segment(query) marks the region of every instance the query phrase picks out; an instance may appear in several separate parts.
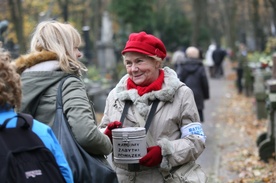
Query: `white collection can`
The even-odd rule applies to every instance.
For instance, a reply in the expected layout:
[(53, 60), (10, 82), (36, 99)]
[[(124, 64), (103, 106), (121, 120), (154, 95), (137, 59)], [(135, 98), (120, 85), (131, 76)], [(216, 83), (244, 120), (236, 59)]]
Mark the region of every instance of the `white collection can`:
[(139, 159), (144, 156), (147, 152), (146, 147), (146, 137), (145, 128), (141, 127), (126, 127), (122, 128), (117, 128), (112, 130), (113, 146), (114, 162), (116, 163), (129, 164), (135, 163), (139, 163)]

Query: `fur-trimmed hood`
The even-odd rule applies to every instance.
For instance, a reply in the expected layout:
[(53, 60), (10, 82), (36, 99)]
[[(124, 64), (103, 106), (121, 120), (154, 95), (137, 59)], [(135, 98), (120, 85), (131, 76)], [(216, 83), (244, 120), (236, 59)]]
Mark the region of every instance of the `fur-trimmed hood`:
[(43, 50), (45, 51), (31, 53), (29, 54), (23, 55), (16, 59), (13, 63), (15, 65), (16, 69), (16, 71), (20, 74), (26, 69), (31, 67), (39, 63), (51, 60), (56, 60), (58, 59), (57, 54), (49, 51), (47, 51)]
[(176, 92), (179, 87), (184, 85), (177, 77), (176, 72), (171, 69), (168, 67), (164, 67), (164, 82), (161, 90), (149, 92), (141, 96), (138, 93), (136, 89), (132, 89), (128, 90), (126, 88), (127, 79), (129, 77), (127, 73), (119, 82), (116, 86), (115, 88), (118, 99), (122, 101), (127, 100), (131, 100), (133, 103), (137, 108), (140, 114), (145, 117), (148, 112), (149, 108), (150, 107), (149, 102), (155, 100), (155, 99), (159, 99), (160, 101), (167, 102), (167, 101), (172, 102), (174, 98), (174, 96)]

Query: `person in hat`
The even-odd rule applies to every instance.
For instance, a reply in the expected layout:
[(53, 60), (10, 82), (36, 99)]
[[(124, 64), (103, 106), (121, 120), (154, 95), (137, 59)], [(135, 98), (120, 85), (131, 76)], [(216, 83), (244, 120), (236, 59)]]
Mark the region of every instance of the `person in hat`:
[[(147, 183), (164, 182), (164, 174), (179, 166), (196, 160), (203, 151), (205, 147), (205, 136), (201, 127), (199, 116), (193, 95), (192, 90), (179, 80), (175, 71), (168, 67), (162, 67), (163, 61), (167, 54), (165, 46), (161, 40), (153, 35), (142, 32), (137, 33), (131, 33), (122, 52), (123, 61), (127, 72), (120, 80), (115, 87), (109, 94), (107, 98), (103, 117), (99, 126), (110, 139), (112, 142), (112, 129), (123, 127), (144, 127), (143, 121), (146, 121), (154, 101), (159, 100), (158, 106), (154, 113), (150, 126), (147, 132), (147, 154), (139, 159), (139, 163), (134, 168), (128, 164), (118, 163), (114, 162), (112, 163), (117, 174), (120, 182), (137, 183)], [(120, 121), (126, 102), (131, 100), (131, 104), (128, 109), (124, 121)], [(195, 134), (191, 131), (187, 130), (190, 124), (195, 124), (199, 133)]]
[(185, 62), (180, 65), (177, 71), (178, 76), (180, 80), (180, 81), (184, 82), (187, 86), (191, 88), (194, 94), (195, 99), (201, 122), (204, 122), (204, 117), (203, 113), (204, 107), (204, 100), (205, 100), (209, 99), (210, 95), (209, 94), (209, 84), (208, 80), (202, 60), (200, 57), (200, 52), (198, 48), (191, 46), (186, 49), (186, 57)]
[[(78, 60), (82, 55), (78, 48), (81, 44), (81, 37), (79, 33), (73, 26), (68, 23), (63, 23), (56, 21), (44, 21), (39, 23), (36, 27), (31, 40), (30, 49), (30, 53), (23, 55), (16, 59), (14, 65), (16, 66), (17, 72), (21, 75), (23, 96), (21, 107), (18, 111), (32, 114), (37, 119), (52, 127), (55, 117), (57, 88), (60, 80), (69, 75), (77, 76), (68, 78), (64, 83), (62, 88), (63, 110), (74, 136), (76, 140), (89, 154), (104, 155), (110, 154), (112, 150), (112, 145), (108, 137), (98, 129), (94, 110), (87, 95), (85, 85), (81, 78), (82, 73), (88, 69)], [(37, 107), (34, 106), (37, 102)]]
[[(13, 118), (6, 127), (11, 128), (16, 126), (17, 122), (17, 118), (14, 117), (18, 115), (17, 114), (16, 109), (20, 108), (21, 105), (22, 95), (20, 76), (16, 73), (15, 69), (11, 63), (11, 56), (9, 52), (4, 50), (0, 44), (0, 125), (2, 125), (7, 118)], [(32, 130), (42, 141), (45, 145), (46, 148), (50, 150), (54, 157), (59, 167), (60, 171), (64, 178), (67, 183), (73, 183), (73, 179), (72, 172), (66, 159), (61, 147), (58, 142), (53, 132), (50, 127), (34, 119), (33, 121)], [(0, 166), (4, 166), (2, 163)]]

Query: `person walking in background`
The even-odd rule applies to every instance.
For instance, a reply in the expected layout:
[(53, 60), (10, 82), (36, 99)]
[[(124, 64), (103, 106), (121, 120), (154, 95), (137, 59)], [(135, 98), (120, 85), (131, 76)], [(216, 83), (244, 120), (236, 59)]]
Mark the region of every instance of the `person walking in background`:
[[(82, 56), (78, 48), (81, 44), (81, 37), (79, 33), (74, 27), (67, 23), (61, 23), (57, 21), (45, 21), (38, 24), (32, 36), (30, 48), (30, 53), (22, 56), (15, 60), (15, 65), (18, 73), (20, 73), (23, 86), (23, 97), (22, 104), (20, 111), (31, 114), (37, 119), (50, 126), (53, 126), (56, 108), (56, 102), (57, 88), (60, 80), (69, 74), (76, 76), (68, 78), (63, 85), (62, 89), (63, 107), (64, 114), (68, 120), (70, 127), (77, 142), (90, 154), (103, 155), (107, 155), (111, 153), (112, 149), (112, 145), (108, 137), (99, 130), (97, 126), (94, 109), (92, 107), (86, 92), (85, 85), (82, 80), (75, 78), (81, 76), (82, 72), (87, 70), (85, 66), (77, 59)], [(33, 106), (37, 101), (37, 107)]]
[(175, 70), (177, 70), (178, 65), (184, 62), (185, 60), (185, 48), (181, 46), (179, 47), (178, 48), (175, 52), (174, 52), (172, 56), (171, 63), (172, 63), (174, 67), (172, 68)]
[[(127, 74), (123, 76), (116, 86), (109, 94), (107, 98), (103, 117), (99, 127), (103, 129), (104, 133), (108, 135), (112, 142), (112, 129), (122, 127), (122, 122), (119, 121), (121, 117), (126, 101), (130, 100), (132, 102), (124, 120), (123, 127), (144, 127), (140, 119), (147, 120), (153, 101), (160, 100), (148, 130), (147, 135), (152, 137), (147, 140), (147, 149), (148, 153), (139, 160), (139, 170), (132, 170), (128, 168), (128, 164), (117, 163), (113, 161), (114, 166), (120, 182), (137, 183), (162, 183), (166, 177), (165, 175), (171, 175), (170, 171), (181, 165), (193, 162), (198, 158), (205, 148), (205, 136), (202, 129), (195, 101), (193, 95), (192, 90), (179, 80), (174, 70), (168, 67), (161, 68), (163, 61), (166, 56), (166, 50), (165, 46), (161, 40), (153, 35), (142, 32), (137, 33), (131, 33), (125, 47), (122, 51), (123, 59)], [(195, 135), (188, 129), (190, 124), (194, 124), (202, 133)]]
[[(13, 66), (10, 62), (10, 56), (9, 52), (5, 51), (0, 47), (0, 124), (2, 125), (5, 120), (17, 116), (15, 109), (20, 108), (22, 96), (20, 77), (16, 72)], [(67, 183), (73, 183), (73, 179), (71, 170), (66, 159), (61, 147), (58, 142), (53, 132), (50, 127), (34, 119), (33, 121), (32, 130), (42, 141), (46, 147), (53, 155), (59, 167), (60, 171), (64, 178)], [(7, 126), (8, 128), (12, 128), (16, 126), (17, 118), (15, 118), (10, 120), (9, 124)], [(6, 179), (1, 181), (6, 182)], [(2, 163), (0, 166), (4, 166)]]
[(214, 61), (212, 56), (213, 52), (216, 48), (217, 47), (213, 44), (212, 44), (210, 45), (209, 46), (207, 52), (206, 50), (205, 58), (205, 62), (206, 60), (205, 64), (208, 68), (209, 74), (211, 78), (214, 78), (215, 75), (214, 70)]
[(197, 107), (199, 114), (201, 123), (202, 122), (204, 122), (204, 117), (203, 113), (204, 107), (204, 100), (210, 99), (209, 98), (209, 85), (208, 80), (202, 60), (201, 58), (200, 60), (200, 55), (199, 50), (195, 47), (188, 47), (186, 51), (186, 60), (183, 65), (182, 63), (180, 66), (177, 71), (177, 74), (180, 80), (181, 81), (187, 85), (188, 87), (192, 89)]
[(243, 90), (243, 78), (244, 68), (246, 67), (247, 61), (247, 51), (246, 47), (242, 42), (239, 46), (239, 51), (237, 55), (237, 61), (238, 61), (236, 70), (237, 74), (237, 83), (238, 93), (241, 94), (242, 94)]
[(217, 43), (216, 48), (213, 52), (212, 56), (215, 66), (214, 70), (214, 74), (215, 78), (219, 78), (224, 76), (223, 63), (224, 60), (227, 54), (227, 52), (223, 49), (221, 48), (219, 44), (218, 45)]

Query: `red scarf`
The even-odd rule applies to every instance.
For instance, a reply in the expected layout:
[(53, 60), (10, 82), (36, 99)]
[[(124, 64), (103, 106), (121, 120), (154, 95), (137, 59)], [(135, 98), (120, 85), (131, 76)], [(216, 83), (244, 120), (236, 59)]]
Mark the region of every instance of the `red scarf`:
[(164, 71), (162, 70), (159, 71), (159, 76), (154, 82), (147, 86), (137, 86), (129, 77), (127, 83), (127, 88), (128, 90), (132, 89), (136, 89), (137, 90), (139, 95), (141, 96), (148, 92), (160, 90), (162, 88), (162, 84), (164, 80)]

